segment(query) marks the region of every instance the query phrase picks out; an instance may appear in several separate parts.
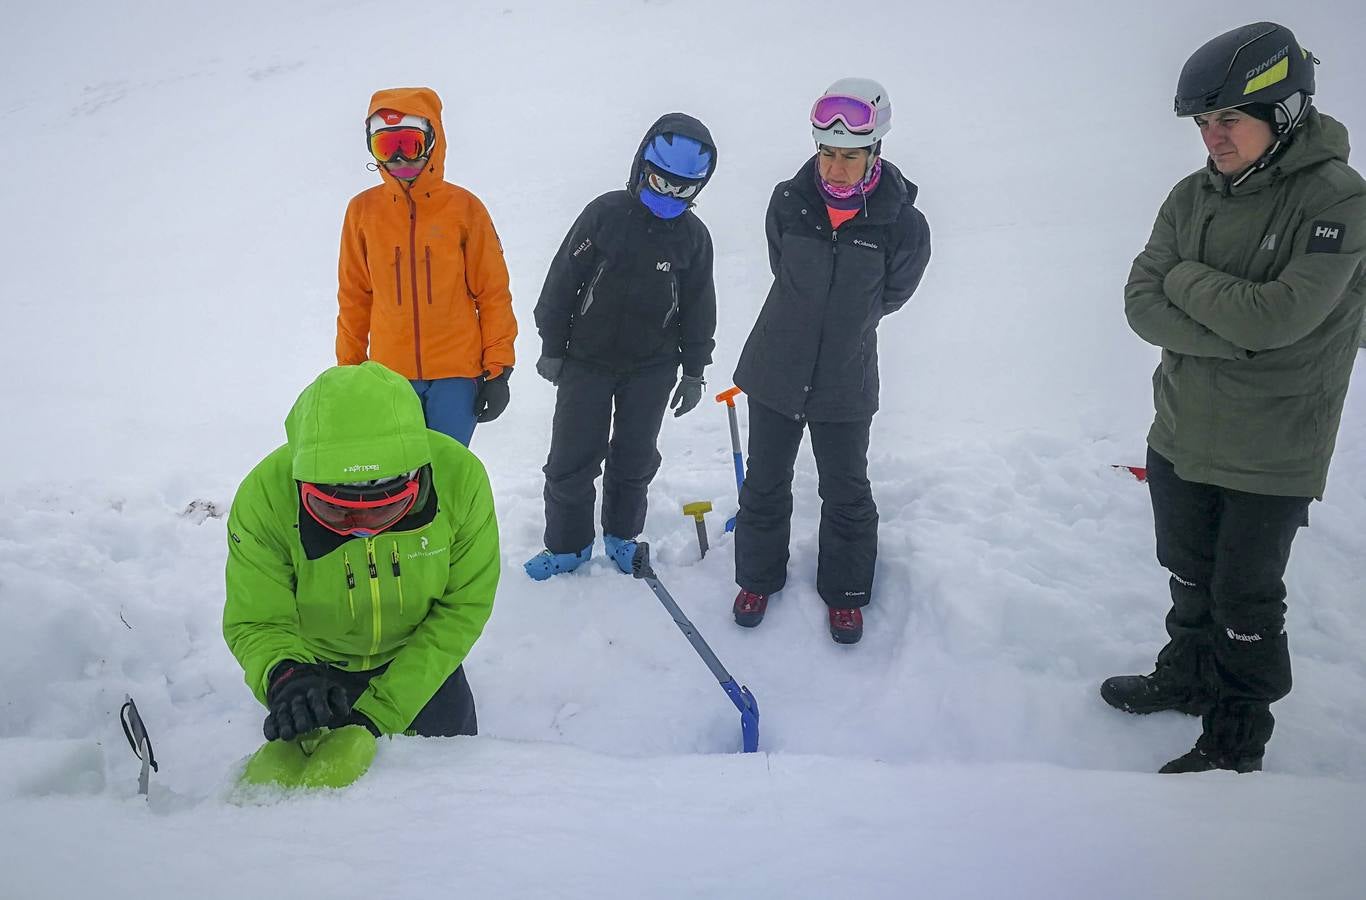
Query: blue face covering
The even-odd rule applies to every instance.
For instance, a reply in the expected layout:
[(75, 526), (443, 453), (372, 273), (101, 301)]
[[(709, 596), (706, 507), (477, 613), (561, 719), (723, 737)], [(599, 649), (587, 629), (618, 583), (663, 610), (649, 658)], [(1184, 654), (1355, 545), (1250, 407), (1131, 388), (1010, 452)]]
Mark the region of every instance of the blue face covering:
[(639, 196), (643, 204), (654, 214), (663, 219), (673, 219), (679, 216), (689, 208), (689, 201), (681, 198), (665, 196), (652, 190), (647, 186), (642, 184), (639, 192)]

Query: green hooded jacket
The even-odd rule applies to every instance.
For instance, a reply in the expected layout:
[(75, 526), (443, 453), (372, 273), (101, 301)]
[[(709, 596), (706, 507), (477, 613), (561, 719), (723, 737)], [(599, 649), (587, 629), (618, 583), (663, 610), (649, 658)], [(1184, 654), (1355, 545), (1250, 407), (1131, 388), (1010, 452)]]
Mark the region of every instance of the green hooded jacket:
[[(287, 442), (252, 469), (237, 491), (228, 520), (229, 540), (223, 625), (226, 642), (244, 669), (246, 683), (264, 704), (270, 671), (282, 660), (325, 663), (350, 671), (368, 671), (388, 664), (354, 705), (384, 733), (402, 733), (436, 691), (463, 661), (489, 619), (500, 572), (499, 541), (489, 481), (479, 460), (455, 440), (426, 428), (420, 402), (408, 381), (376, 362), (328, 369), (301, 394), (286, 419)], [(431, 462), (432, 493), (392, 529), (370, 538), (348, 538), (324, 532), (301, 512), (299, 482), (335, 483), (398, 475)]]
[(1148, 244), (1132, 265), (1125, 293), (1127, 319), (1138, 336), (1164, 349), (1153, 382), (1156, 416), (1147, 440), (1155, 451), (1172, 461), (1180, 478), (1258, 494), (1322, 497), (1366, 308), (1366, 181), (1347, 164), (1348, 136), (1342, 124), (1312, 109), (1292, 142), (1271, 165), (1234, 187), (1210, 166), (1179, 182), (1162, 206)]

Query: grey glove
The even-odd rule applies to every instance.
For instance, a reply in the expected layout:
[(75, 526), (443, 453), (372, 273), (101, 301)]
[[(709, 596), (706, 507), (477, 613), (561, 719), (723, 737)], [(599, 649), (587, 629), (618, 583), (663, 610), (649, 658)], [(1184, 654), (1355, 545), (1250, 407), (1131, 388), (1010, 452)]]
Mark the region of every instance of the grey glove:
[(700, 401), (705, 383), (704, 377), (683, 374), (670, 402), (670, 407), (675, 409), (674, 417), (679, 417), (692, 410)]
[(553, 385), (557, 384), (560, 376), (564, 361), (562, 358), (553, 358), (542, 355), (538, 360), (535, 367), (538, 374), (543, 378)]

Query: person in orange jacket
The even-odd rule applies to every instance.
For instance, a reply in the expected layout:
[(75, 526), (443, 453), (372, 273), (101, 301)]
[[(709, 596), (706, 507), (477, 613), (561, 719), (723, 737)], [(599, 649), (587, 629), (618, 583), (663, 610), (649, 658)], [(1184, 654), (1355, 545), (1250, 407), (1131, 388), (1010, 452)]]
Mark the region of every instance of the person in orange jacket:
[(340, 247), (336, 355), (339, 366), (374, 360), (409, 378), (421, 400), (428, 428), (447, 434), (468, 447), (476, 423), (495, 420), (507, 407), (517, 328), (501, 244), (486, 208), (470, 191), (443, 180), (446, 149), (439, 96), (428, 87), (383, 89), (372, 96), (366, 120), (367, 143), (383, 182), (353, 197), (346, 210)]

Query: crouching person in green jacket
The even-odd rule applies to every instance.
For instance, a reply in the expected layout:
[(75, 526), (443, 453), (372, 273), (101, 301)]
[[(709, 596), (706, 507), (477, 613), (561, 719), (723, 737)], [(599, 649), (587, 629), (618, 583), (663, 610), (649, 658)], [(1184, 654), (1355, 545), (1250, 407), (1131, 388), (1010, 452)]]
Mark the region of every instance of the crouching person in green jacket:
[(1150, 674), (1107, 678), (1100, 693), (1112, 705), (1137, 714), (1173, 709), (1203, 716), (1203, 732), (1192, 750), (1161, 768), (1164, 773), (1259, 770), (1274, 723), (1269, 707), (1292, 688), (1283, 577), (1297, 529), (1307, 524), (1310, 502), (1322, 496), (1356, 353), (1366, 296), (1366, 182), (1347, 164), (1348, 136), (1344, 126), (1313, 108), (1314, 62), (1287, 28), (1263, 22), (1230, 31), (1205, 45), (1188, 60), (1179, 78), (1175, 112), (1194, 119), (1210, 155), (1206, 167), (1178, 183), (1161, 208), (1151, 238), (1131, 269), (1125, 295), (1128, 321), (1137, 335), (1163, 349), (1153, 380), (1156, 416), (1148, 437), (1148, 471), (1159, 561), (1170, 573), (1169, 639)]
[(500, 570), (498, 535), (489, 483), (481, 462), (455, 440), (426, 428), (421, 405), (406, 379), (376, 362), (328, 369), (302, 392), (285, 421), (287, 442), (259, 463), (240, 486), (230, 512), (223, 633), (254, 694), (268, 709), (263, 731), (267, 740), (289, 740), (318, 728), (360, 724), (376, 735), (406, 733), (428, 736), (473, 735), (477, 730), (474, 702), (462, 665), (490, 615)]

